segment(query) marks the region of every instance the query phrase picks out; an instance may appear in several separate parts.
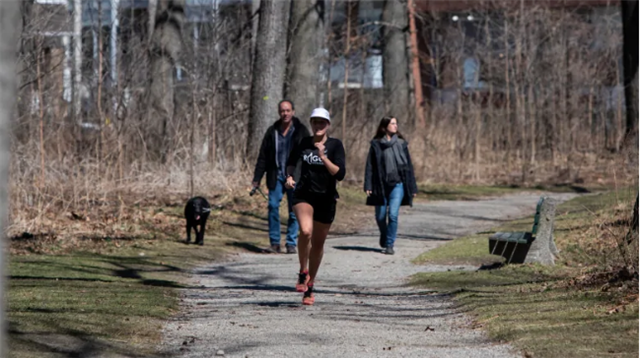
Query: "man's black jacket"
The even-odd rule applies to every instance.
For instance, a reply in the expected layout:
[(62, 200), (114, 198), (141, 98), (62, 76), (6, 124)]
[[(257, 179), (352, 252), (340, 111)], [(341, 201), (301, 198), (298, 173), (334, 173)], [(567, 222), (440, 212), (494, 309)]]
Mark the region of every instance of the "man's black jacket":
[[(267, 187), (270, 191), (275, 189), (278, 176), (276, 145), (276, 136), (282, 120), (278, 120), (271, 126), (267, 130), (263, 138), (259, 154), (255, 168), (253, 182), (259, 183), (266, 171), (266, 177)], [(310, 132), (300, 121), (297, 117), (292, 118), (293, 133), (292, 142), (290, 148), (292, 149), (305, 137), (310, 136)]]

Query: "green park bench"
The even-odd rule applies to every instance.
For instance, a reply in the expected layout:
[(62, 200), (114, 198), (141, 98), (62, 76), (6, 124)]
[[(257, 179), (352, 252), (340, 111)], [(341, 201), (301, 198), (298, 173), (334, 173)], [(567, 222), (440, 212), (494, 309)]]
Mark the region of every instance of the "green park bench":
[[(514, 263), (518, 263), (539, 262), (545, 264), (554, 264), (554, 257), (558, 252), (553, 239), (553, 222), (555, 214), (555, 201), (546, 197), (541, 197), (537, 203), (533, 226), (531, 232), (497, 232), (489, 237), (489, 253), (501, 256), (505, 258), (507, 264)], [(533, 255), (528, 255), (531, 250)]]

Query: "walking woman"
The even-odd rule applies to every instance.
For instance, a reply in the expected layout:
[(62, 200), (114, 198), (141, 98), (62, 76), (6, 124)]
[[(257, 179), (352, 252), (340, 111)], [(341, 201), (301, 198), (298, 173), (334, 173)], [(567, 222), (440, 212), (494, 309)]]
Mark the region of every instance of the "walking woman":
[(384, 250), (385, 254), (393, 255), (398, 226), (398, 218), (400, 206), (411, 205), (417, 191), (416, 181), (407, 142), (398, 130), (397, 118), (389, 117), (384, 117), (380, 122), (375, 136), (371, 142), (370, 148), (366, 164), (364, 185), (364, 189), (367, 195), (366, 205), (375, 206), (375, 214), (380, 233), (380, 245)]
[[(300, 231), (298, 242), (298, 251), (300, 266), (299, 277), (296, 287), (296, 291), (304, 293), (302, 303), (306, 305), (312, 305), (315, 299), (313, 291), (314, 283), (323, 255), (323, 249), (325, 241), (336, 213), (336, 201), (339, 196), (336, 187), (337, 181), (343, 180), (345, 176), (345, 153), (343, 145), (340, 140), (328, 137), (327, 132), (331, 123), (329, 113), (325, 108), (315, 108), (311, 114), (310, 121), (313, 136), (304, 138), (294, 148), (287, 163), (287, 171), (286, 186), (294, 189), (293, 208), (299, 223)], [(295, 180), (293, 176), (299, 162), (301, 162), (300, 170)]]

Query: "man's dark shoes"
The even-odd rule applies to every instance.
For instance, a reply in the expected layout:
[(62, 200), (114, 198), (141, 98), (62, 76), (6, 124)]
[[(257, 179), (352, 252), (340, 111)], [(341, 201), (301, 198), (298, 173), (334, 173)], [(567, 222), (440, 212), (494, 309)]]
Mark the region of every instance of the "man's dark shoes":
[(286, 253), (289, 254), (295, 254), (297, 253), (296, 248), (296, 246), (290, 245), (286, 245)]
[(389, 246), (385, 248), (384, 253), (385, 254), (390, 255), (394, 255), (395, 253), (393, 246)]
[(272, 253), (281, 253), (281, 246), (278, 244), (272, 244), (269, 249), (269, 252)]
[(387, 245), (386, 244), (386, 237), (382, 237), (382, 235), (379, 240), (379, 244), (381, 248), (385, 249)]

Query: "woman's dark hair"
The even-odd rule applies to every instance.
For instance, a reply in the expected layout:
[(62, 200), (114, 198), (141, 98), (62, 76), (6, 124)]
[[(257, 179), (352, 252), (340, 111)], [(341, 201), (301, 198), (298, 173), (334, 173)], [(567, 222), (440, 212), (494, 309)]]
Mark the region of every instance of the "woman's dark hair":
[[(381, 120), (377, 129), (374, 139), (380, 139), (386, 135), (386, 129), (394, 117), (388, 116), (384, 116)], [(403, 135), (398, 131), (397, 130), (396, 134), (400, 139), (404, 139)]]

